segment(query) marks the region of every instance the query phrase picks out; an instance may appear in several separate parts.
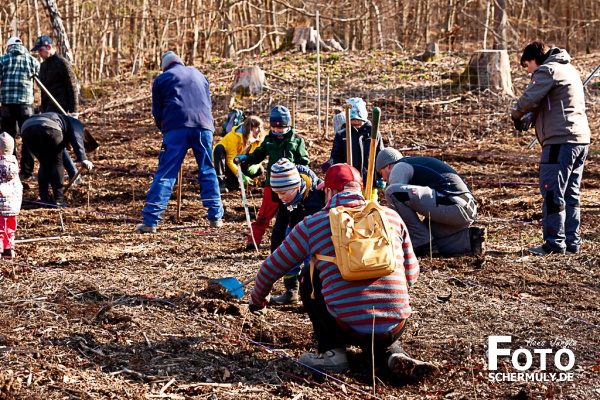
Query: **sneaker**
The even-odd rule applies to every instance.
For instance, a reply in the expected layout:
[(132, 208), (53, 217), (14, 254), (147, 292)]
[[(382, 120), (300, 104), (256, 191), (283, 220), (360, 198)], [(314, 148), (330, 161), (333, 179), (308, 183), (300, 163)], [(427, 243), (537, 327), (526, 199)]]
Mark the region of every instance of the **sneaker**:
[(223, 225), (223, 220), (221, 219), (217, 219), (219, 220), (210, 220), (210, 227), (213, 228), (221, 228)]
[(319, 370), (333, 372), (346, 372), (349, 368), (349, 364), (347, 359), (346, 350), (343, 348), (338, 348), (336, 349), (328, 350), (323, 353), (317, 355), (313, 353), (306, 353), (300, 356), (298, 361), (308, 366)]
[(545, 245), (541, 245), (543, 246), (533, 247), (528, 249), (529, 253), (533, 255), (539, 256), (543, 256), (551, 254), (564, 254), (566, 250), (560, 251), (554, 251), (550, 249)]
[(395, 376), (405, 382), (412, 383), (419, 382), (426, 379), (430, 379), (436, 377), (440, 372), (438, 367), (434, 364), (414, 359), (405, 354), (399, 353), (393, 353), (388, 360), (388, 365)]
[(476, 227), (469, 227), (469, 233), (471, 249), (471, 253), (474, 255), (484, 255), (486, 250), (487, 230), (486, 228)]
[(11, 259), (15, 258), (15, 253), (14, 249), (4, 249), (4, 251), (2, 253), (2, 258), (5, 259)]
[(223, 182), (221, 183), (219, 183), (219, 190), (221, 194), (226, 193), (230, 192), (229, 191), (225, 183)]
[(143, 223), (142, 223), (138, 225), (137, 226), (134, 232), (143, 234), (146, 233), (156, 233), (157, 229), (155, 226), (149, 226)]

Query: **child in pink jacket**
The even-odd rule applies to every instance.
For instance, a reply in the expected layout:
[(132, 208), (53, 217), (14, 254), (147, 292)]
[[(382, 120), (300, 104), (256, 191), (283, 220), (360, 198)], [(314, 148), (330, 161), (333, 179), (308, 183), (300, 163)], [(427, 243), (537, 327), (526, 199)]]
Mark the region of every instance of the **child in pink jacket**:
[(3, 259), (13, 259), (15, 255), (15, 235), (17, 223), (17, 217), (21, 207), (23, 188), (19, 176), (19, 170), (16, 157), (13, 153), (15, 144), (13, 138), (5, 132), (0, 132), (0, 247), (1, 254)]

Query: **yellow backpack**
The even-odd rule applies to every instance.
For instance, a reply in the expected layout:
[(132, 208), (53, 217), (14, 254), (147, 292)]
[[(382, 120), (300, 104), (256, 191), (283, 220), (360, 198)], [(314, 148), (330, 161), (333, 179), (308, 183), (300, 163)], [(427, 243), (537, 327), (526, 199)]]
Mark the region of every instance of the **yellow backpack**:
[(375, 202), (367, 202), (366, 204), (354, 207), (346, 207), (340, 206), (329, 209), (329, 216), (332, 234), (331, 238), (335, 249), (336, 257), (332, 257), (315, 254), (316, 259), (333, 262), (337, 265), (344, 280), (352, 281), (378, 278), (393, 273), (396, 267), (396, 262), (393, 236), (394, 232), (382, 207)]

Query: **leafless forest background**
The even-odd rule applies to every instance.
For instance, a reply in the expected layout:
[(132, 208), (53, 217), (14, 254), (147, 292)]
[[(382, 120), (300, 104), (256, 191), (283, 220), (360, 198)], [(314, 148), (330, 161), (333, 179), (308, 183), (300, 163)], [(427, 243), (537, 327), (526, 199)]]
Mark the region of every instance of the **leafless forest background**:
[(493, 0), (372, 0), (327, 2), (291, 0), (94, 0), (13, 0), (0, 3), (0, 35), (4, 41), (16, 32), (30, 49), (36, 36), (53, 33), (51, 22), (61, 21), (66, 35), (59, 40), (62, 51), (71, 54), (82, 83), (155, 69), (161, 53), (167, 49), (176, 50), (187, 63), (205, 62), (214, 57), (224, 57), (247, 64), (251, 57), (276, 51), (284, 45), (287, 29), (315, 25), (317, 11), (320, 17), (320, 33), (323, 38), (334, 38), (349, 50), (422, 50), (428, 42), (437, 42), (444, 52), (467, 52), (474, 49), (499, 48), (518, 51), (531, 39), (538, 38), (566, 47), (572, 54), (595, 51), (599, 46), (600, 2), (589, 0), (561, 1)]

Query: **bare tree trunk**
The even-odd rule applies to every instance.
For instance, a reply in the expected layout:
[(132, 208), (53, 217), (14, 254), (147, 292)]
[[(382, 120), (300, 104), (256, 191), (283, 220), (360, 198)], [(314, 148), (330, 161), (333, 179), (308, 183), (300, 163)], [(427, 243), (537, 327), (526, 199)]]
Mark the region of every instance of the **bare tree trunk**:
[(40, 35), (41, 37), (41, 29), (39, 15), (39, 10), (38, 1), (36, 0), (34, 0), (34, 9), (36, 25), (36, 30), (38, 38)]
[(66, 30), (65, 29), (57, 6), (55, 0), (42, 0), (42, 3), (49, 17), (52, 28), (53, 35), (60, 53), (71, 63), (73, 63), (73, 56)]
[(495, 32), (493, 44), (493, 49), (498, 50), (507, 50), (507, 31), (508, 19), (506, 9), (506, 0), (495, 0), (494, 18)]

